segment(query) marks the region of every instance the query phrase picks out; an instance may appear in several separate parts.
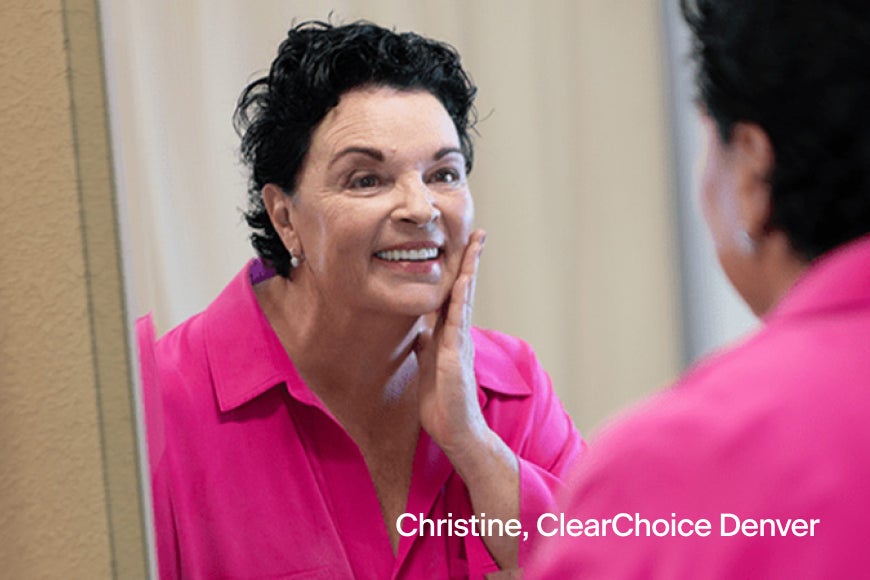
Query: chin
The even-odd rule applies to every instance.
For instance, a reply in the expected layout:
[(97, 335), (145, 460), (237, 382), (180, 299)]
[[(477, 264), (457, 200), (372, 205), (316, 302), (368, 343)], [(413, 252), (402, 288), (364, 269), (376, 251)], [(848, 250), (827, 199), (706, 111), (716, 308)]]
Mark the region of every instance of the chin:
[(411, 301), (396, 303), (389, 306), (390, 311), (398, 315), (418, 317), (427, 315), (437, 311), (443, 303), (443, 301), (431, 300), (416, 300)]
[(442, 306), (446, 298), (446, 294), (439, 292), (428, 291), (430, 292), (416, 292), (392, 295), (384, 305), (384, 309), (394, 314), (417, 317), (426, 315), (436, 311)]
[(408, 316), (419, 317), (439, 310), (448, 296), (450, 288), (441, 283), (433, 284), (427, 283), (384, 285), (372, 290), (368, 302), (370, 306), (387, 315)]

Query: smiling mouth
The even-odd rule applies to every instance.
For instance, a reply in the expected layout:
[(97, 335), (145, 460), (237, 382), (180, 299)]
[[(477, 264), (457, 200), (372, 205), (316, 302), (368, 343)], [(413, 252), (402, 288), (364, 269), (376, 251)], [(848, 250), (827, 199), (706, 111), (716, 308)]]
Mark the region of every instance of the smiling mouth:
[(396, 262), (400, 261), (421, 262), (436, 259), (439, 255), (440, 249), (436, 247), (426, 248), (407, 250), (389, 250), (378, 252), (374, 256), (386, 261)]

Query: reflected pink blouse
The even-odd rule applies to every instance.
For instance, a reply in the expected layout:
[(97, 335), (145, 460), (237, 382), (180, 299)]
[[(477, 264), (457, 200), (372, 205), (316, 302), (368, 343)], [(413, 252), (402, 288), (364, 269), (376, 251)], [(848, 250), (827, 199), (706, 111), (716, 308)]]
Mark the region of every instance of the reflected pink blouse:
[[(698, 365), (675, 386), (640, 406), (605, 430), (579, 462), (563, 503), (566, 521), (578, 520), (584, 524), (582, 535), (563, 534), (552, 519), (544, 522), (549, 538), (543, 539), (527, 574), (532, 578), (866, 578), (870, 573), (870, 251), (868, 236), (818, 259), (765, 319), (763, 328), (738, 345)], [(703, 520), (710, 522), (709, 529), (681, 522)]]
[[(160, 578), (421, 578), (478, 577), (497, 568), (479, 536), (404, 536), (394, 556), (373, 484), (357, 445), (302, 381), (256, 301), (251, 285), (273, 274), (254, 259), (206, 310), (177, 327), (155, 343), (150, 316), (137, 324), (143, 377)], [(552, 509), (554, 489), (584, 444), (552, 390), (549, 380), (525, 342), (499, 333), (474, 328), (475, 370), (483, 412), (489, 424), (518, 455), (520, 467), (521, 520), (531, 539), (521, 543), (521, 563), (526, 558), (538, 514)], [(432, 518), (469, 517), (472, 511), (467, 490), (442, 451), (421, 431), (414, 461), (407, 512)]]

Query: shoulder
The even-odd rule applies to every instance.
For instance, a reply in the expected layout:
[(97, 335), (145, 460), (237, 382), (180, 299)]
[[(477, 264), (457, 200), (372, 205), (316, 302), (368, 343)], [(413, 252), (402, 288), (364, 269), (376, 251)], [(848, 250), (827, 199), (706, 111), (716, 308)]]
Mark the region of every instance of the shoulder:
[(183, 420), (174, 420), (179, 416), (184, 416), (189, 408), (198, 406), (192, 403), (195, 394), (210, 392), (194, 385), (202, 385), (202, 380), (207, 380), (208, 372), (202, 335), (202, 314), (196, 315), (174, 328), (156, 341), (151, 314), (139, 318), (136, 323), (143, 403), (147, 428), (149, 459), (153, 474), (162, 461), (167, 443), (167, 432), (193, 423)]
[(158, 370), (163, 381), (171, 377), (190, 373), (206, 363), (205, 313), (200, 313), (195, 315), (173, 328), (155, 342), (155, 357)]
[[(472, 334), (475, 345), (475, 373), (479, 385), (483, 411), (488, 423), (520, 458), (547, 471), (549, 476), (561, 478), (586, 446), (554, 390), (550, 378), (538, 361), (531, 346), (523, 340), (500, 332), (473, 328)], [(529, 484), (531, 473), (523, 468), (523, 489)]]
[(155, 352), (158, 366), (162, 376), (171, 375), (193, 377), (206, 372), (209, 362), (209, 353), (213, 353), (212, 359), (217, 361), (222, 348), (233, 343), (240, 327), (250, 326), (253, 316), (253, 291), (248, 273), (252, 263), (245, 266), (207, 306), (204, 310), (190, 317), (174, 327), (156, 341)]
[(533, 350), (529, 344), (522, 339), (497, 331), (474, 326), (471, 330), (472, 337), (475, 343), (475, 347), (479, 349), (485, 349), (499, 353), (506, 358), (517, 359), (530, 356), (534, 357)]
[(839, 372), (824, 358), (812, 356), (801, 338), (790, 329), (763, 329), (735, 346), (700, 362), (672, 387), (657, 394), (609, 421), (597, 436), (577, 472), (578, 485), (603, 497), (614, 493), (642, 499), (642, 503), (697, 507), (718, 503), (726, 511), (738, 505), (753, 509), (813, 501), (836, 495), (836, 489), (870, 484), (870, 468), (855, 466), (849, 455), (870, 453), (870, 435), (855, 427), (870, 420), (870, 409), (851, 400), (847, 388), (832, 378)]
[(473, 327), (471, 333), (475, 348), (475, 373), (481, 387), (506, 394), (521, 395), (529, 395), (539, 391), (542, 385), (549, 385), (549, 379), (539, 363), (531, 346), (521, 339), (496, 331)]
[(480, 360), (481, 366), (506, 365), (524, 375), (532, 375), (541, 368), (533, 349), (527, 342), (519, 338), (497, 331), (473, 327), (471, 333), (475, 348), (475, 357)]
[[(713, 463), (724, 462), (738, 463), (757, 442), (748, 440), (760, 433), (752, 427), (766, 411), (768, 421), (774, 419), (773, 410), (764, 400), (770, 396), (759, 393), (759, 375), (763, 374), (754, 362), (754, 352), (764, 340), (764, 336), (754, 335), (743, 343), (703, 359), (671, 386), (622, 411), (607, 421), (593, 441), (582, 470), (584, 479), (606, 478), (619, 481), (621, 485), (643, 485), (643, 479), (657, 473), (686, 478), (703, 478), (717, 468)], [(675, 489), (661, 486), (658, 490), (666, 495)]]
[[(818, 344), (798, 325), (763, 329), (741, 343), (699, 363), (674, 386), (651, 397), (610, 422), (600, 432), (574, 470), (562, 505), (569, 516), (602, 520), (620, 514), (650, 519), (686, 518), (713, 522), (715, 534), (708, 538), (603, 538), (555, 546), (566, 563), (622, 571), (626, 577), (649, 569), (670, 570), (676, 575), (697, 575), (697, 571), (717, 566), (743, 576), (738, 571), (799, 569), (814, 562), (832, 566), (851, 553), (870, 505), (864, 498), (870, 482), (870, 467), (854, 458), (870, 454), (870, 434), (858, 425), (870, 422), (870, 409), (843, 398), (848, 389), (835, 378), (844, 360), (828, 359), (830, 346)], [(821, 518), (823, 532), (810, 550), (791, 537), (759, 540), (750, 534), (724, 537), (723, 513), (744, 519), (778, 518), (784, 522), (792, 518)], [(869, 375), (865, 369), (861, 378), (866, 388)]]

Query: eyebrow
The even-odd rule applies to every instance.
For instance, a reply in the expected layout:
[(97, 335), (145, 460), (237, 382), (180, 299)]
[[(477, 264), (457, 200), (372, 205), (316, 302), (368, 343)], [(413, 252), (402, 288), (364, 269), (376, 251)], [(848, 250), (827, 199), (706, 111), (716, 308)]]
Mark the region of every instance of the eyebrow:
[(381, 162), (384, 162), (384, 156), (382, 152), (374, 148), (359, 146), (351, 146), (343, 149), (336, 154), (329, 163), (330, 166), (334, 164), (343, 157), (352, 154), (362, 154)]
[[(362, 154), (382, 163), (385, 159), (384, 154), (379, 150), (374, 148), (362, 146), (349, 146), (338, 152), (332, 159), (329, 164), (331, 166), (344, 157), (351, 154)], [(456, 153), (464, 157), (463, 151), (456, 147), (445, 147), (438, 150), (433, 157), (434, 160), (439, 160), (451, 154)]]
[(464, 153), (459, 148), (455, 147), (446, 147), (441, 149), (435, 154), (434, 159), (439, 160), (446, 156), (454, 153), (458, 154), (464, 158)]

